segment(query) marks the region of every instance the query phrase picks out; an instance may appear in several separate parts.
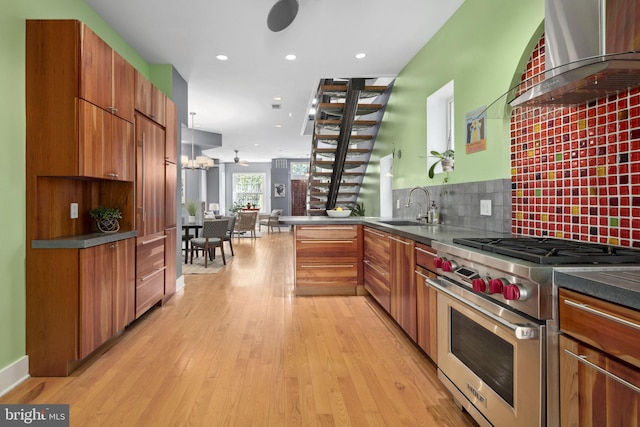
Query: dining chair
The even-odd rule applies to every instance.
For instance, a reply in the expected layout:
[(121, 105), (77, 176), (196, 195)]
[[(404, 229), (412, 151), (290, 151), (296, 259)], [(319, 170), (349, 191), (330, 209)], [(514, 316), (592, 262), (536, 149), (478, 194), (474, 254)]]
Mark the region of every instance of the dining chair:
[(225, 235), (224, 241), (228, 241), (232, 256), (234, 255), (234, 253), (232, 241), (232, 237), (234, 233), (237, 218), (234, 214), (234, 216), (224, 216), (221, 218), (229, 220), (229, 224), (226, 236)]
[(269, 232), (273, 231), (274, 227), (277, 227), (279, 232), (281, 231), (280, 227), (279, 218), (283, 213), (283, 209), (273, 209), (270, 214), (263, 214), (259, 215), (259, 223), (258, 227), (260, 232), (262, 226), (266, 226)]
[(215, 248), (220, 247), (224, 266), (226, 265), (226, 261), (223, 243), (228, 229), (229, 223), (229, 219), (208, 219), (203, 222), (201, 237), (190, 239), (191, 247), (190, 262), (192, 265), (194, 252), (199, 248), (204, 249), (205, 265), (206, 269), (208, 261), (215, 259)]
[(256, 239), (256, 234), (255, 229), (258, 211), (241, 211), (238, 213), (238, 217), (236, 225), (236, 232), (239, 239), (241, 233), (250, 232), (252, 237)]

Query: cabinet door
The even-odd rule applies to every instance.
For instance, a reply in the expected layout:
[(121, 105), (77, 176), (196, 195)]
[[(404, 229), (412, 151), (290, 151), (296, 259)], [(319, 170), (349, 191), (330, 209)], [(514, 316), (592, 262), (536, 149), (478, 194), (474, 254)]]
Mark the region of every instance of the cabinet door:
[(113, 51), (113, 71), (112, 100), (113, 114), (131, 123), (134, 123), (134, 102), (135, 78), (134, 80), (135, 71), (134, 67), (118, 54), (117, 52)]
[(111, 121), (112, 137), (105, 154), (105, 170), (108, 176), (121, 181), (134, 181), (135, 175), (135, 164), (134, 131), (133, 124), (116, 116), (111, 116)]
[(112, 263), (113, 275), (112, 291), (113, 299), (113, 329), (114, 333), (118, 332), (135, 319), (135, 238), (120, 241), (110, 245), (113, 255)]
[(154, 121), (164, 126), (166, 121), (166, 97), (161, 91), (151, 84), (151, 82), (137, 70), (135, 72), (135, 109)]
[(152, 121), (141, 115), (136, 115), (137, 168), (136, 172), (137, 186), (136, 203), (138, 236), (141, 237), (165, 231), (165, 189), (164, 130)]
[(416, 294), (414, 278), (414, 268), (415, 264), (414, 247), (414, 241), (399, 236), (391, 235), (390, 240), (391, 278), (390, 290), (391, 292), (391, 315), (412, 339), (416, 341), (416, 331), (417, 327), (416, 316)]
[(80, 250), (79, 261), (80, 306), (79, 311), (79, 358), (83, 359), (113, 335), (112, 309), (113, 251), (110, 244), (98, 246)]
[(560, 336), (560, 398), (561, 426), (636, 426), (640, 424), (640, 371), (636, 368), (580, 342), (564, 336)]
[(80, 58), (80, 98), (84, 99), (96, 105), (105, 110), (110, 110), (112, 106), (112, 48), (84, 24), (80, 24), (81, 30)]
[(79, 126), (80, 130), (79, 139), (79, 176), (102, 178), (114, 178), (107, 176), (104, 166), (105, 156), (105, 142), (111, 139), (111, 119), (110, 114), (98, 107), (81, 99), (79, 102)]
[(177, 221), (177, 184), (178, 168), (175, 163), (166, 162), (165, 167), (165, 227), (169, 228), (176, 227)]
[(427, 283), (426, 278), (436, 278), (435, 273), (420, 267), (416, 267), (415, 275), (416, 293), (416, 300), (417, 308), (416, 312), (417, 324), (417, 343), (437, 365), (437, 291)]

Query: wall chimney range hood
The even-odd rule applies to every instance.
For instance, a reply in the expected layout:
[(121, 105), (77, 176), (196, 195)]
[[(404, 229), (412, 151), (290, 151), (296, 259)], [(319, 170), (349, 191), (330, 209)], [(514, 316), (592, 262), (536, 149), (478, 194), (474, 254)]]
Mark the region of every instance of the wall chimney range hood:
[(640, 4), (633, 0), (545, 0), (545, 60), (546, 70), (544, 80), (510, 101), (511, 107), (530, 107), (552, 105), (571, 105), (580, 104), (611, 95), (640, 85)]

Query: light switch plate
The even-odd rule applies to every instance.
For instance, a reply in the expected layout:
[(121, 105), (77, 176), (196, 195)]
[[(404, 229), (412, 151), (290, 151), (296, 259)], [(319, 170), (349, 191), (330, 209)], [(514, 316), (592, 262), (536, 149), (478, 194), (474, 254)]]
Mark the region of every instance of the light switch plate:
[(480, 203), (480, 214), (483, 215), (487, 216), (491, 216), (491, 200), (481, 200)]
[(78, 203), (71, 203), (70, 206), (70, 218), (73, 219), (77, 219), (78, 217)]

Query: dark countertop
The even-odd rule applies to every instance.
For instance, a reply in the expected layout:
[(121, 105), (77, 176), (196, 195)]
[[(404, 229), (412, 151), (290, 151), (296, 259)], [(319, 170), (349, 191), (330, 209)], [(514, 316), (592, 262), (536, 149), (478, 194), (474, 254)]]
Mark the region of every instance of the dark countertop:
[(74, 236), (53, 239), (41, 240), (32, 240), (32, 248), (66, 249), (82, 249), (132, 238), (137, 236), (137, 231), (133, 231), (112, 233), (94, 233), (86, 235)]
[(279, 219), (280, 223), (284, 225), (322, 225), (353, 224), (364, 225), (384, 231), (391, 232), (400, 236), (412, 239), (423, 244), (430, 245), (432, 240), (451, 243), (451, 240), (456, 237), (511, 237), (511, 234), (507, 234), (471, 229), (443, 224), (428, 224), (401, 226), (385, 224), (383, 221), (395, 221), (399, 220), (416, 221), (411, 219), (390, 218), (376, 217), (358, 217), (352, 216), (344, 218), (333, 218), (326, 216), (284, 216)]
[(554, 285), (565, 288), (607, 301), (625, 306), (640, 311), (640, 266), (612, 266), (610, 267), (578, 267), (556, 268), (554, 272)]
[[(621, 266), (596, 266), (558, 267), (554, 268), (554, 286), (568, 288), (607, 301), (625, 306), (633, 309), (640, 310), (640, 266)], [(451, 244), (453, 238), (462, 237), (511, 237), (511, 235), (453, 226), (449, 226), (445, 224), (436, 225), (396, 226), (386, 224), (382, 221), (399, 220), (398, 218), (362, 217), (332, 218), (325, 216), (304, 216), (296, 217), (280, 217), (280, 223), (287, 225), (321, 225), (344, 224), (361, 224), (409, 238), (421, 243), (430, 245), (433, 240)]]

